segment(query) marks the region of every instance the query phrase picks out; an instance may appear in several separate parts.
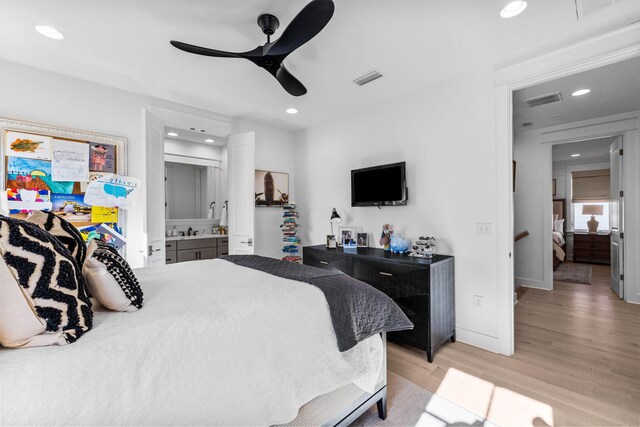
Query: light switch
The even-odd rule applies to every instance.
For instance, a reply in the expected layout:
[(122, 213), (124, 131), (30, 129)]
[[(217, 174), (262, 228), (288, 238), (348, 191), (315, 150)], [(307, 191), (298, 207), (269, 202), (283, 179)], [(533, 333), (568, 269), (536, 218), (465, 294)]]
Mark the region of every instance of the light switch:
[(491, 235), (491, 223), (477, 223), (477, 235)]

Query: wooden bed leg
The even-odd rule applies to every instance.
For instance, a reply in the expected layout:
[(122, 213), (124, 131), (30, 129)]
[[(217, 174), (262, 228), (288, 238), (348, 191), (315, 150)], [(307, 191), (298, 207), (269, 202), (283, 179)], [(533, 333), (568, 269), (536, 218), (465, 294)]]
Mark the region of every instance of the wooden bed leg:
[(379, 418), (383, 419), (384, 421), (387, 417), (387, 392), (385, 387), (384, 393), (381, 399), (377, 401), (377, 407)]

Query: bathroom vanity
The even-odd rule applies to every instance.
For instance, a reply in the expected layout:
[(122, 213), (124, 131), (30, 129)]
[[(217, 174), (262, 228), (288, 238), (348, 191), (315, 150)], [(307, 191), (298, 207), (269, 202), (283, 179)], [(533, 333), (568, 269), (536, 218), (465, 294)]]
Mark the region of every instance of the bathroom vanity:
[(203, 234), (205, 235), (168, 237), (166, 239), (166, 264), (189, 261), (211, 259), (228, 254), (228, 235), (221, 235)]

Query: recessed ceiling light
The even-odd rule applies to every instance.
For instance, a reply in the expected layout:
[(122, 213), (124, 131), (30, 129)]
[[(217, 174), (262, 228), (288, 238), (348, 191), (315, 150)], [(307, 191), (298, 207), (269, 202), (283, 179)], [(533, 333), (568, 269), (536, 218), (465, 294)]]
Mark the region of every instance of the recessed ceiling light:
[(298, 112), (298, 110), (294, 108), (289, 108), (285, 111), (289, 114), (297, 114)]
[(177, 137), (178, 135), (177, 133), (173, 132), (168, 132), (167, 135), (173, 137)]
[(216, 142), (212, 139), (210, 138), (209, 138), (205, 140), (205, 142), (210, 143)]
[(45, 36), (52, 39), (60, 40), (64, 38), (64, 35), (54, 28), (49, 26), (43, 25), (36, 25), (35, 27), (36, 31), (37, 31), (44, 36)]
[(578, 157), (582, 154), (577, 153), (575, 154), (571, 154), (571, 157)]
[(590, 89), (580, 89), (572, 93), (572, 96), (581, 96), (586, 94), (590, 92)]
[(504, 6), (499, 15), (503, 18), (509, 18), (517, 16), (525, 10), (527, 6), (527, 2), (523, 0), (515, 0), (511, 1)]

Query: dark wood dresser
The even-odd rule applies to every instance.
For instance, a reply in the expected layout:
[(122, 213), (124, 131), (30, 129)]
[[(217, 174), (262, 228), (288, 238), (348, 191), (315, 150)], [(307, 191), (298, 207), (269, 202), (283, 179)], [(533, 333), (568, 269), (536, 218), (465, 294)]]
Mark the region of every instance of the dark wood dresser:
[(573, 232), (573, 261), (578, 262), (602, 264), (610, 265), (610, 233), (599, 233)]
[(455, 305), (454, 260), (453, 256), (437, 255), (431, 260), (397, 254), (374, 248), (358, 248), (356, 252), (345, 252), (342, 248), (328, 249), (324, 245), (303, 247), (303, 264), (330, 270), (338, 270), (367, 283), (391, 297), (414, 324), (414, 330), (387, 333), (388, 340), (408, 344), (426, 351), (428, 361), (432, 362), (434, 351), (441, 345), (449, 340), (455, 341)]

